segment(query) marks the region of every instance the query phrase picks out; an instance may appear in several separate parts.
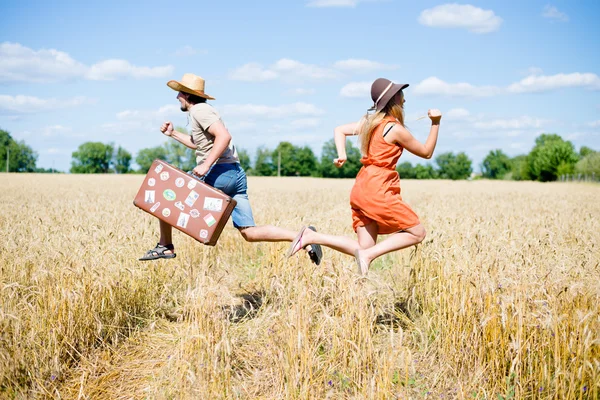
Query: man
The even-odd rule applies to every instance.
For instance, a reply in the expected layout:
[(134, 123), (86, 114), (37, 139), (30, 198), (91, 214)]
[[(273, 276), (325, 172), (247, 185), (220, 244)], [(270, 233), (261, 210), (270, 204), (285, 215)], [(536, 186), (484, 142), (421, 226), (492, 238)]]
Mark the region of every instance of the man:
[[(172, 89), (178, 92), (177, 98), (180, 102), (181, 110), (189, 113), (191, 128), (191, 135), (174, 130), (171, 121), (164, 122), (160, 128), (163, 134), (176, 140), (186, 146), (195, 150), (197, 165), (191, 173), (200, 177), (208, 184), (222, 191), (238, 202), (232, 213), (233, 226), (238, 229), (244, 239), (249, 242), (262, 242), (294, 241), (297, 235), (291, 230), (269, 225), (256, 226), (247, 193), (247, 180), (245, 172), (240, 165), (238, 155), (231, 141), (231, 136), (215, 109), (205, 101), (215, 99), (204, 92), (205, 82), (201, 77), (188, 73), (179, 81), (171, 80), (166, 84)], [(140, 260), (153, 260), (163, 258), (172, 258), (176, 257), (172, 240), (172, 226), (160, 220), (160, 239), (155, 248), (148, 251)], [(321, 245), (313, 245), (306, 248), (312, 261), (318, 265), (322, 257)]]

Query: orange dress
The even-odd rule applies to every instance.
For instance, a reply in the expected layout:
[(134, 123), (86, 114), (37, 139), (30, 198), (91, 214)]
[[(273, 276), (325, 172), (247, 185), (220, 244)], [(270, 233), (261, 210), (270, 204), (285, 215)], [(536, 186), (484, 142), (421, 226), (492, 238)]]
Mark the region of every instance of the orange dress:
[(386, 125), (391, 122), (397, 122), (394, 117), (387, 116), (375, 129), (371, 138), (368, 154), (362, 157), (361, 162), (363, 166), (358, 174), (350, 196), (350, 202), (352, 209), (353, 228), (356, 232), (358, 227), (367, 225), (374, 222), (379, 226), (378, 234), (390, 234), (413, 227), (420, 224), (419, 218), (413, 210), (402, 200), (399, 175), (395, 170), (396, 164), (403, 151), (403, 147), (388, 143), (384, 140), (383, 131)]

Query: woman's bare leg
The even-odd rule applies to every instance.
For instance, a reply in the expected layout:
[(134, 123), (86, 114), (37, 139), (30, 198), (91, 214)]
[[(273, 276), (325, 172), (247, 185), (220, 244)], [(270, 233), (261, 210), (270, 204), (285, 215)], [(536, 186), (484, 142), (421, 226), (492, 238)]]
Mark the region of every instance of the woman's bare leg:
[(345, 236), (337, 236), (313, 231), (309, 229), (305, 229), (298, 245), (300, 248), (312, 244), (317, 244), (325, 246), (348, 255), (353, 255), (356, 250), (360, 248), (358, 241)]
[(391, 235), (384, 240), (371, 247), (360, 249), (356, 255), (358, 259), (368, 267), (373, 260), (385, 254), (412, 246), (422, 242), (426, 235), (424, 227), (420, 223), (419, 225)]
[(364, 249), (372, 247), (377, 243), (378, 229), (377, 223), (373, 222), (369, 224), (364, 226), (358, 226), (357, 231), (358, 241), (361, 249)]

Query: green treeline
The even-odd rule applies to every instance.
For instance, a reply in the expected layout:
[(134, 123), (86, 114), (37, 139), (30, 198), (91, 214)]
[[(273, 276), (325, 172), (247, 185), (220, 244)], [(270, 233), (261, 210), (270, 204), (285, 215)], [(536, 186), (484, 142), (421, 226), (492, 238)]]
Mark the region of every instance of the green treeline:
[[(594, 175), (600, 178), (600, 153), (583, 145), (578, 153), (571, 142), (566, 141), (556, 134), (541, 134), (535, 141), (533, 149), (528, 153), (511, 158), (499, 149), (491, 150), (480, 165), (482, 178), (493, 179), (553, 181), (566, 174)], [(237, 148), (240, 162), (249, 175), (262, 176), (306, 176), (332, 178), (354, 178), (361, 167), (359, 149), (348, 140), (346, 145), (347, 160), (343, 168), (336, 168), (332, 162), (338, 155), (332, 138), (323, 145), (320, 158), (317, 158), (310, 147), (294, 145), (288, 142), (281, 142), (274, 150), (259, 146), (252, 161), (247, 151)], [(161, 146), (141, 149), (134, 160), (140, 169), (133, 170), (132, 165), (134, 159), (131, 153), (120, 146), (98, 142), (84, 142), (72, 155), (70, 173), (146, 173), (154, 159), (161, 159), (187, 172), (196, 166), (195, 152), (172, 139)], [(413, 165), (409, 162), (400, 162), (397, 167), (401, 179), (466, 179), (472, 176), (473, 169), (471, 159), (463, 152), (455, 153), (449, 152), (436, 155), (433, 163)], [(7, 171), (1, 161), (9, 160), (8, 167), (9, 172), (52, 172), (44, 169), (36, 168), (37, 154), (23, 142), (16, 142), (8, 132), (0, 129), (0, 171)], [(177, 130), (185, 131), (182, 127)]]

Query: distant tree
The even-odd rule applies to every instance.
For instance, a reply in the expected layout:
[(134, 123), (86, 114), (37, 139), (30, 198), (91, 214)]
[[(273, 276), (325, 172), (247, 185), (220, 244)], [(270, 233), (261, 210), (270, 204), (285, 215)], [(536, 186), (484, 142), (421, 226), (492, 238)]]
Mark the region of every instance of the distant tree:
[(245, 149), (242, 149), (238, 148), (237, 151), (240, 162), (241, 167), (250, 175), (252, 174), (252, 170), (250, 157), (248, 153)]
[(362, 165), (360, 162), (361, 157), (360, 150), (352, 144), (350, 140), (346, 140), (346, 152), (347, 160), (342, 168), (338, 168), (333, 164), (333, 160), (337, 157), (337, 150), (335, 145), (334, 138), (324, 143), (321, 153), (321, 158), (319, 168), (323, 177), (332, 178), (355, 178)]
[(575, 171), (580, 174), (586, 175), (590, 175), (594, 174), (596, 177), (600, 178), (600, 152), (591, 152), (581, 159), (575, 166)]
[(9, 172), (34, 172), (36, 169), (37, 153), (22, 141), (15, 141), (7, 131), (0, 129), (0, 171), (6, 171), (6, 167), (7, 151), (9, 154), (9, 164), (8, 166)]
[(281, 142), (271, 154), (271, 159), (276, 171), (280, 156), (281, 162), (281, 176), (309, 176), (314, 175), (317, 170), (317, 162), (313, 152), (310, 148), (306, 146), (302, 148), (295, 146), (288, 142)]
[(317, 159), (312, 150), (308, 145), (303, 147), (296, 147), (296, 151), (294, 153), (294, 157), (297, 164), (298, 168), (296, 175), (303, 176), (321, 176), (321, 173)]
[(416, 175), (415, 170), (411, 163), (409, 162), (404, 162), (397, 165), (396, 171), (399, 173), (400, 179), (416, 179)]
[(197, 166), (195, 150), (192, 149), (174, 140), (170, 140), (163, 145), (166, 160), (165, 161), (174, 166), (185, 171), (190, 171)]
[(564, 141), (559, 135), (553, 134), (543, 134), (536, 138), (536, 143), (534, 147), (527, 157), (529, 170), (533, 179), (540, 181), (552, 181), (556, 180), (558, 176), (574, 172), (575, 165), (579, 159), (579, 155), (575, 151), (573, 144), (568, 141)]
[(440, 178), (445, 179), (450, 179), (455, 180), (468, 178), (472, 172), (472, 162), (464, 152), (461, 152), (456, 155), (450, 152), (446, 153), (443, 153), (436, 157), (435, 161), (438, 166), (438, 173)]
[(414, 168), (413, 173), (414, 171), (414, 178), (417, 179), (435, 179), (438, 177), (438, 173), (433, 167), (431, 164), (421, 165), (422, 164), (417, 164)]
[(113, 146), (110, 144), (106, 144), (99, 142), (87, 142), (80, 145), (77, 151), (72, 153), (72, 165), (70, 171), (73, 173), (107, 173), (111, 167), (113, 155)]
[(592, 153), (596, 153), (596, 151), (586, 146), (582, 146), (580, 149), (579, 154), (581, 158), (583, 158)]
[(273, 165), (272, 155), (271, 151), (263, 147), (259, 147), (256, 152), (256, 160), (255, 165), (253, 171), (256, 175), (263, 176), (271, 176), (276, 175), (277, 171), (277, 164)]
[(140, 168), (139, 172), (143, 173), (147, 173), (155, 159), (159, 159), (167, 162), (167, 152), (163, 146), (157, 146), (157, 147), (141, 149), (138, 153), (136, 157), (136, 162)]
[(518, 155), (520, 156), (513, 157), (510, 161), (510, 172), (505, 175), (505, 179), (510, 179), (519, 181), (524, 180), (531, 180), (531, 175), (529, 171), (529, 165), (527, 159), (527, 155)]
[[(185, 171), (190, 171), (197, 166), (195, 150), (188, 147), (175, 140), (171, 139), (164, 143), (165, 157), (166, 157), (165, 161), (174, 166)], [(187, 128), (178, 126), (174, 129), (182, 133), (188, 134)]]
[(483, 177), (493, 179), (499, 179), (503, 178), (505, 174), (509, 172), (511, 168), (511, 164), (510, 159), (501, 149), (491, 150), (485, 158), (481, 166), (482, 174)]
[(37, 173), (60, 173), (60, 172), (52, 168), (36, 168), (35, 171)]
[(131, 168), (130, 168), (132, 157), (131, 153), (126, 150), (120, 146), (119, 146), (117, 151), (114, 156), (113, 164), (116, 172), (120, 174), (124, 174), (130, 172)]

